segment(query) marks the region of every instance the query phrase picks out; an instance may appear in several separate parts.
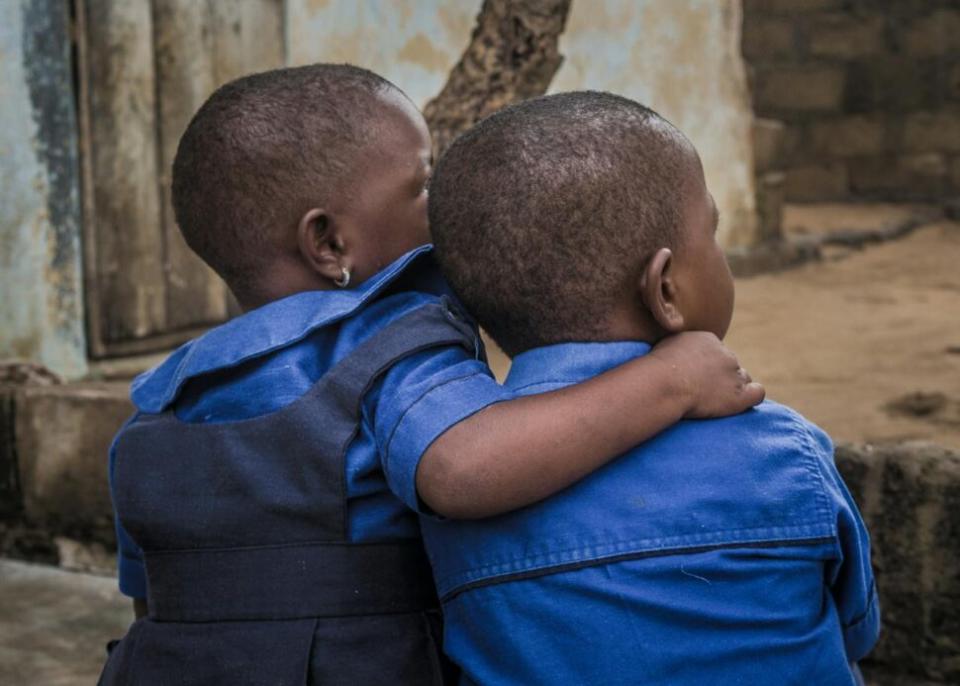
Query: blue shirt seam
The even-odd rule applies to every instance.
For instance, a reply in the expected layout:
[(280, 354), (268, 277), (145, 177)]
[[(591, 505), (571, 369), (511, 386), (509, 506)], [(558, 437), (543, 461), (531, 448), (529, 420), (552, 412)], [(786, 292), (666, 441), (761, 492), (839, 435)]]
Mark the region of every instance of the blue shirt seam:
[[(437, 578), (437, 586), (445, 590), (451, 584), (455, 586), (461, 584), (456, 579), (474, 579), (510, 573), (499, 569), (520, 564), (530, 564), (530, 560), (539, 557), (558, 557), (578, 553), (584, 553), (592, 549), (605, 547), (616, 548), (622, 553), (629, 548), (642, 548), (681, 551), (698, 543), (707, 543), (707, 538), (713, 538), (725, 534), (738, 534), (742, 536), (754, 534), (759, 538), (721, 541), (711, 541), (716, 545), (734, 545), (760, 541), (767, 542), (801, 540), (806, 537), (815, 536), (836, 539), (836, 534), (829, 526), (824, 533), (819, 528), (824, 524), (798, 525), (780, 528), (782, 532), (779, 536), (770, 534), (771, 527), (720, 530), (712, 531), (708, 534), (690, 534), (668, 537), (664, 539), (638, 539), (598, 543), (592, 546), (581, 546), (505, 560), (458, 572)], [(554, 560), (537, 565), (524, 567), (527, 569), (547, 568), (558, 563)], [(660, 540), (674, 542), (652, 545)], [(788, 532), (794, 532), (794, 538), (786, 537)], [(614, 555), (613, 551), (603, 556)]]
[(584, 382), (586, 379), (567, 378), (569, 379), (550, 379), (540, 380), (519, 386), (510, 386), (510, 390), (518, 394), (526, 389), (538, 386), (547, 385), (573, 385)]
[(866, 609), (847, 622), (841, 622), (844, 629), (854, 628), (865, 620), (869, 618), (878, 599), (878, 595), (876, 591), (876, 584), (875, 579), (871, 579), (871, 588)]
[(817, 511), (824, 523), (830, 526), (832, 532), (836, 535), (836, 519), (832, 516), (824, 477), (818, 457), (820, 449), (816, 444), (807, 425), (799, 420), (794, 413), (790, 412), (789, 417), (794, 433), (798, 435), (805, 449), (802, 453), (805, 459), (807, 469), (812, 475), (819, 486), (816, 490)]

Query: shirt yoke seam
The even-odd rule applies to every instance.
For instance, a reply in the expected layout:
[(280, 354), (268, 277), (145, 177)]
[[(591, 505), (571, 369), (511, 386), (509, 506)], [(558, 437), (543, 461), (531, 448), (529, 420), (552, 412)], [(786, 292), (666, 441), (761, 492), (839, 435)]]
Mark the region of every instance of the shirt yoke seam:
[(572, 378), (568, 379), (550, 379), (534, 381), (523, 385), (509, 388), (511, 391), (518, 394), (527, 389), (538, 386), (547, 385), (571, 385), (581, 383), (587, 379), (583, 379)]
[[(817, 525), (795, 525), (783, 527), (757, 527), (734, 529), (711, 530), (709, 537), (736, 535), (745, 536), (757, 536), (758, 538), (750, 540), (717, 541), (709, 543), (701, 540), (705, 536), (697, 534), (686, 534), (668, 538), (676, 540), (675, 544), (664, 543), (656, 549), (664, 554), (668, 554), (672, 551), (681, 551), (693, 547), (734, 547), (748, 544), (797, 541), (809, 541), (812, 537), (821, 542), (836, 541), (836, 536), (831, 527), (829, 534), (817, 535)], [(527, 555), (489, 563), (463, 571), (456, 572), (437, 579), (438, 582), (448, 583), (449, 579), (464, 575), (484, 575), (492, 572), (498, 567), (522, 563), (535, 556)], [(652, 541), (661, 539), (632, 539), (623, 541), (596, 543), (596, 547), (611, 546), (633, 547), (652, 545)], [(581, 552), (591, 546), (579, 546), (549, 551), (549, 556), (561, 556)], [(796, 537), (772, 534), (770, 529), (796, 532)]]
[[(817, 536), (804, 538), (769, 538), (753, 541), (732, 541), (698, 545), (694, 544), (648, 550), (638, 550), (607, 555), (597, 557), (539, 566), (513, 572), (489, 573), (486, 568), (475, 569), (473, 578), (463, 579), (467, 574), (451, 575), (436, 581), (439, 589), (449, 584), (451, 588), (441, 591), (441, 601), (445, 602), (454, 596), (469, 590), (516, 580), (531, 578), (570, 571), (584, 567), (599, 566), (634, 560), (698, 554), (731, 549), (751, 549), (781, 547), (811, 547), (824, 544), (833, 540), (833, 536)], [(453, 581), (459, 575), (463, 580)]]

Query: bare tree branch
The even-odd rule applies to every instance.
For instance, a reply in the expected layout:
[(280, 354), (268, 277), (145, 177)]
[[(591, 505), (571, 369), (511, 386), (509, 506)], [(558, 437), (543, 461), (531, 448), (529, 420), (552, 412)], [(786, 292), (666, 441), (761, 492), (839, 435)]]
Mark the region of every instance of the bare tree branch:
[(452, 70), (444, 89), (425, 107), (424, 114), (432, 133), (435, 159), (447, 148), (454, 138), (484, 117), (509, 104), (544, 94), (564, 59), (558, 50), (558, 39), (564, 28), (572, 0), (484, 0), (469, 44), (460, 60)]

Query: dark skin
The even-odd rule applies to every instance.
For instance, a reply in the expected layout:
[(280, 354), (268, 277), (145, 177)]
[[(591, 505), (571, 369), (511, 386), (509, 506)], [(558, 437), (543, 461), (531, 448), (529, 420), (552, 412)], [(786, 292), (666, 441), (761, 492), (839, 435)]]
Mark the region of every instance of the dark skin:
[(701, 163), (693, 147), (686, 139), (678, 137), (677, 144), (683, 151), (689, 171), (684, 191), (685, 205), (677, 245), (674, 249), (661, 247), (637, 266), (638, 277), (632, 289), (624, 293), (619, 306), (609, 320), (608, 329), (612, 339), (636, 339), (654, 344), (676, 334), (692, 331), (705, 331), (723, 340), (731, 321), (734, 301), (734, 282), (723, 251), (716, 239), (719, 215), (714, 199), (707, 189)]
[[(734, 355), (723, 347), (715, 333), (697, 331), (663, 342), (649, 355), (582, 384), (551, 393), (495, 404), (452, 427), (435, 441), (421, 459), (416, 478), (419, 496), (435, 513), (454, 518), (478, 518), (505, 512), (550, 496), (682, 418), (722, 416), (740, 412), (762, 401), (764, 390), (741, 369)], [(256, 300), (240, 299), (247, 308), (305, 290), (335, 289), (344, 269), (350, 272), (352, 286), (363, 282), (406, 252), (429, 241), (426, 183), (430, 173), (430, 136), (422, 116), (403, 94), (393, 90), (382, 93), (383, 123), (335, 202), (307, 209), (297, 224), (279, 238), (285, 255), (263, 276)]]
[[(420, 498), (434, 513), (453, 518), (480, 518), (514, 510), (554, 494), (685, 417), (716, 417), (739, 413), (763, 401), (764, 389), (750, 378), (714, 332), (690, 331), (664, 339), (651, 353), (586, 382), (556, 391), (494, 404), (455, 425), (439, 437), (422, 456), (415, 479)], [(380, 96), (383, 107), (382, 123), (352, 174), (345, 178), (336, 200), (305, 209), (296, 225), (275, 232), (281, 255), (263, 271), (255, 290), (235, 294), (245, 311), (302, 291), (335, 289), (345, 270), (349, 271), (351, 288), (361, 283), (410, 250), (429, 242), (426, 206), (431, 147), (429, 133), (421, 115), (401, 92), (390, 90)], [(644, 340), (636, 314), (625, 317), (619, 311), (613, 315), (611, 333), (619, 338)], [(134, 600), (138, 618), (146, 612), (144, 600)]]
[(302, 291), (334, 289), (345, 268), (350, 272), (350, 286), (356, 286), (383, 269), (404, 253), (430, 242), (427, 217), (427, 184), (431, 171), (431, 151), (429, 133), (421, 115), (402, 93), (392, 90), (382, 94), (383, 124), (371, 139), (369, 148), (361, 154), (351, 174), (344, 180), (328, 205), (307, 208), (295, 227), (280, 229), (277, 239), (282, 255), (264, 272), (254, 293), (236, 295), (244, 311)]
[[(730, 323), (733, 306), (733, 279), (716, 235), (719, 217), (714, 200), (707, 190), (700, 160), (691, 144), (678, 133), (677, 142), (687, 158), (689, 173), (677, 249), (662, 247), (649, 256), (638, 260), (636, 280), (625, 288), (605, 327), (607, 340), (636, 340), (656, 344), (652, 352), (601, 377), (549, 394), (518, 399), (501, 405), (502, 413), (480, 412), (470, 421), (453, 426), (431, 447), (439, 452), (423, 456), (416, 484), (423, 500), (446, 516), (461, 518), (490, 516), (546, 498), (605, 464), (610, 454), (620, 455), (682, 418), (705, 418), (728, 415), (739, 397), (744, 409), (763, 400), (764, 392), (720, 345)], [(713, 398), (694, 401), (693, 409), (681, 410), (684, 395), (709, 388), (712, 383)], [(516, 459), (516, 439), (525, 432), (524, 443), (523, 461)], [(476, 494), (497, 490), (497, 500), (479, 500)], [(699, 377), (705, 385), (691, 388), (698, 374), (717, 374), (713, 378)], [(543, 433), (530, 433), (531, 422), (542, 421)], [(456, 455), (459, 443), (470, 445), (472, 453)], [(537, 404), (519, 409), (521, 401), (529, 399)], [(637, 416), (637, 407), (644, 407), (643, 416)]]

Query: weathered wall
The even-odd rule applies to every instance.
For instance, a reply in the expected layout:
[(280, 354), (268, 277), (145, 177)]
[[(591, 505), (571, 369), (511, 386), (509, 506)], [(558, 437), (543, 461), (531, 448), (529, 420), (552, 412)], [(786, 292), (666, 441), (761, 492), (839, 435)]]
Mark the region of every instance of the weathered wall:
[[(740, 51), (740, 0), (687, 0), (678, 3), (659, 0), (574, 0), (566, 31), (559, 46), (566, 59), (550, 91), (593, 88), (614, 91), (648, 104), (684, 130), (701, 152), (709, 184), (721, 209), (721, 235), (727, 245), (750, 243), (756, 239), (750, 130), (751, 113)], [(317, 61), (350, 62), (375, 70), (402, 87), (420, 107), (441, 90), (449, 71), (465, 48), (481, 1), (439, 0), (287, 0), (287, 26), (288, 62), (294, 65)]]
[(757, 115), (787, 122), (782, 164), (786, 169), (786, 195), (789, 200), (808, 201), (850, 198), (915, 199), (935, 200), (960, 193), (960, 4), (955, 0), (925, 0), (921, 2), (880, 2), (869, 0), (744, 0), (743, 53), (749, 65)]
[(420, 108), (441, 90), (451, 68), (459, 58), (466, 44), (483, 0), (286, 0), (286, 28), (288, 63), (295, 65), (317, 62), (348, 62), (371, 69), (399, 85)]
[(110, 544), (113, 536), (113, 519), (107, 479), (107, 455), (112, 438), (133, 410), (125, 382), (103, 383), (82, 383), (46, 386), (27, 385), (14, 390), (10, 396), (14, 405), (13, 427), (24, 518), (29, 522), (45, 527), (56, 533), (81, 540), (94, 540)]
[(589, 88), (617, 92), (651, 106), (685, 132), (700, 152), (709, 186), (721, 211), (721, 237), (728, 246), (753, 243), (755, 236), (751, 126), (752, 117), (743, 63), (740, 54), (740, 0), (686, 0), (682, 2), (664, 2), (660, 0), (607, 0), (603, 3), (574, 0), (567, 28), (561, 37), (560, 49), (567, 59), (550, 88), (555, 91)]
[(59, 0), (8, 0), (0, 3), (0, 358), (17, 358), (40, 363), (67, 377), (81, 376), (86, 369), (82, 303), (79, 208), (77, 174), (76, 127), (72, 99), (67, 4)]

